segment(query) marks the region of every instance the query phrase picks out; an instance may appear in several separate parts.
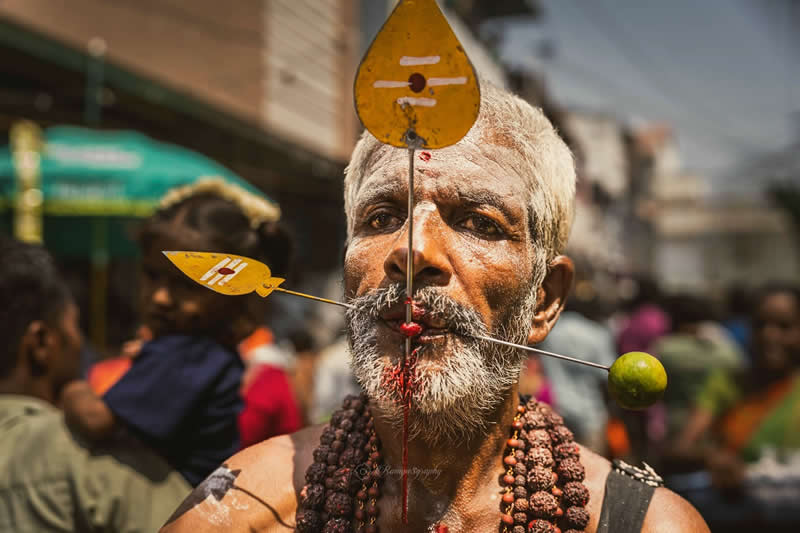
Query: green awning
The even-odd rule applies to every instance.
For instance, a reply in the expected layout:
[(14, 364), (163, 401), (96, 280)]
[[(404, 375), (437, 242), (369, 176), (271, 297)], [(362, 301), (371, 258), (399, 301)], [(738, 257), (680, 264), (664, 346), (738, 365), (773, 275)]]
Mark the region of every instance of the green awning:
[[(160, 197), (171, 188), (191, 183), (204, 176), (219, 176), (252, 192), (260, 194), (255, 188), (228, 169), (200, 154), (178, 146), (156, 141), (140, 133), (131, 131), (99, 131), (76, 127), (58, 126), (45, 130), (41, 164), (41, 178), (43, 197), (43, 208), (45, 215), (120, 216), (144, 217), (152, 213)], [(10, 147), (0, 148), (0, 209), (10, 209), (16, 192), (16, 182)]]

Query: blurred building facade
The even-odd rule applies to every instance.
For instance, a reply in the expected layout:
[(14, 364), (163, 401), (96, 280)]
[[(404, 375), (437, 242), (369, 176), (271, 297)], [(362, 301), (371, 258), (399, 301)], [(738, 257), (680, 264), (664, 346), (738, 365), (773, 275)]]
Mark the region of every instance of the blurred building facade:
[[(188, 3), (177, 0), (121, 0), (109, 3), (96, 0), (11, 0), (0, 3), (0, 137), (7, 139), (12, 124), (24, 117), (44, 127), (63, 124), (82, 125), (103, 129), (132, 129), (197, 151), (225, 165), (276, 200), (296, 241), (294, 287), (337, 291), (330, 280), (339, 278), (345, 235), (342, 190), (342, 173), (361, 128), (353, 108), (352, 85), (357, 64), (395, 2), (371, 0), (243, 0), (228, 4), (204, 0)], [(472, 33), (481, 9), (491, 6), (491, 2), (443, 2), (446, 13), (481, 76), (504, 87), (504, 71)], [(129, 281), (137, 268), (128, 261), (111, 269), (118, 285), (133, 289)], [(130, 301), (134, 295), (127, 289), (119, 300)], [(86, 267), (83, 272), (78, 278), (92, 275)]]
[[(140, 131), (154, 138), (191, 148), (225, 165), (281, 204), (283, 219), (296, 239), (294, 287), (339, 271), (346, 232), (342, 207), (342, 172), (360, 130), (352, 105), (352, 80), (360, 54), (360, 0), (244, 0), (230, 4), (201, 0), (189, 4), (176, 0), (99, 2), (94, 0), (12, 0), (0, 4), (0, 136), (6, 141), (12, 124), (25, 117), (44, 127), (65, 124)], [(136, 264), (130, 260), (111, 261), (111, 309), (129, 308), (116, 321), (134, 322)], [(61, 258), (83, 307), (91, 307), (87, 287), (92, 274), (89, 257)]]
[(710, 198), (708, 182), (690, 174), (680, 174), (658, 184), (653, 201), (656, 207), (652, 215), (655, 230), (653, 272), (669, 287), (674, 289), (722, 291), (735, 284), (747, 287), (755, 287), (771, 280), (797, 281), (800, 264), (797, 245), (788, 215), (770, 205), (760, 196), (721, 200)]
[[(353, 109), (351, 84), (359, 56), (359, 4), (351, 0), (244, 0), (230, 5), (206, 0), (187, 3), (171, 0), (100, 2), (94, 1), (13, 0), (0, 4), (0, 85), (5, 96), (0, 103), (0, 134), (7, 134), (11, 122), (24, 116), (43, 125), (92, 123), (103, 128), (134, 129), (202, 152), (240, 174), (282, 204), (285, 219), (298, 237), (300, 262), (311, 271), (327, 270), (339, 263), (345, 227), (341, 215), (341, 175), (359, 129)], [(94, 120), (86, 114), (93, 83), (99, 83), (99, 114)]]

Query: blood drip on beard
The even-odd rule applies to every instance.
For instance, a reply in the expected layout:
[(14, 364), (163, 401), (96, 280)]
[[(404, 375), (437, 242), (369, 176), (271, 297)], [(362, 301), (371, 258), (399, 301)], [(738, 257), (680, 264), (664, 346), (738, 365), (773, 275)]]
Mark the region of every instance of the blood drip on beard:
[[(408, 434), (409, 418), (413, 395), (416, 384), (416, 366), (419, 347), (417, 347), (406, 357), (396, 365), (387, 371), (384, 377), (384, 386), (393, 391), (396, 399), (403, 409), (402, 459), (402, 522), (407, 524), (408, 496)], [(420, 329), (413, 335), (406, 334), (410, 337), (420, 334), (422, 327), (413, 322), (405, 325), (416, 326)]]

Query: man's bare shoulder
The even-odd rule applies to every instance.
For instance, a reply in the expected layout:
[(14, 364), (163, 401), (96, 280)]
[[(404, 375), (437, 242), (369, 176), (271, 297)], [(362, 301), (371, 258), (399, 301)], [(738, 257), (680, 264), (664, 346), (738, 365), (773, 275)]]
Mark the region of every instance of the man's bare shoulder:
[(590, 496), (586, 509), (589, 513), (590, 519), (586, 532), (595, 532), (597, 529), (604, 496), (606, 479), (611, 469), (611, 463), (603, 457), (582, 446), (580, 454), (581, 462), (585, 466), (586, 474), (584, 484), (589, 491)]
[(193, 491), (175, 512), (161, 532), (176, 533), (185, 532), (198, 533), (220, 531), (232, 532), (243, 531), (285, 531), (294, 527), (294, 516), (305, 473), (313, 458), (313, 450), (317, 445), (324, 426), (314, 426), (294, 433), (273, 438), (243, 450), (228, 460)]
[(689, 502), (667, 488), (658, 488), (653, 495), (642, 529), (643, 533), (710, 533), (709, 528), (700, 514)]
[[(657, 488), (649, 505), (642, 529), (642, 533), (710, 533), (707, 525), (696, 509), (684, 499), (666, 488)], [(586, 470), (586, 478), (584, 482), (590, 493), (590, 500), (587, 506), (591, 518), (586, 532), (593, 532), (597, 530), (603, 502), (605, 496), (605, 485), (607, 477), (611, 470), (611, 464), (608, 460), (584, 447), (581, 447), (581, 460)]]
[(259, 494), (269, 494), (278, 491), (284, 491), (294, 486), (298, 495), (304, 483), (305, 472), (313, 459), (313, 451), (319, 444), (319, 438), (325, 426), (319, 425), (303, 429), (293, 434), (276, 437), (250, 447), (238, 453), (230, 461), (231, 468), (241, 469), (241, 483)]

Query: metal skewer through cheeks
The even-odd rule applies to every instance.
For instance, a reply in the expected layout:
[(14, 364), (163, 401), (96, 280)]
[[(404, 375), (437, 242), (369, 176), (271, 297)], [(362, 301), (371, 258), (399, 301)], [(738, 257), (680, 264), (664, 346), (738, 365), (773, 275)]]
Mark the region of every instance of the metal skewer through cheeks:
[[(493, 337), (479, 335), (474, 338), (524, 350), (567, 361), (608, 371), (610, 367), (596, 363), (556, 353), (525, 345), (518, 344), (498, 339)], [(281, 288), (274, 288), (274, 290), (322, 302), (336, 305), (347, 308), (355, 308), (350, 304), (322, 298)], [(406, 322), (414, 318), (408, 316), (409, 308), (407, 307)], [(405, 342), (409, 343), (408, 338)]]

